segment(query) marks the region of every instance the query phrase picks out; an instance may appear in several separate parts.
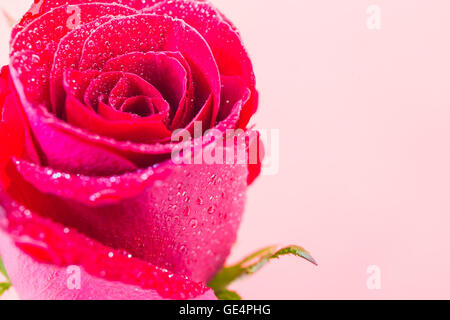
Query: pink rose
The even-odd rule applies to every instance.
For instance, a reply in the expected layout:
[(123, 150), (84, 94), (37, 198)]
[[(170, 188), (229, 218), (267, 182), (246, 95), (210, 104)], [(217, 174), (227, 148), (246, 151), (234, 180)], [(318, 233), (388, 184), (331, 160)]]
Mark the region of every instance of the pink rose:
[[(224, 135), (230, 129), (245, 129), (257, 108), (258, 98), (252, 66), (236, 28), (208, 2), (192, 0), (35, 0), (35, 4), (13, 30), (9, 66), (3, 68), (0, 81), (1, 139), (0, 176), (0, 251), (13, 284), (22, 298), (56, 299), (171, 299), (216, 298), (205, 285), (223, 265), (234, 242), (244, 208), (247, 187), (259, 174), (260, 162), (248, 166), (242, 163), (192, 164), (175, 163), (171, 154), (181, 145), (173, 139), (175, 129), (178, 135), (194, 134), (195, 124), (201, 124), (202, 133), (212, 128)], [(206, 137), (193, 139), (182, 146), (206, 148), (218, 140)], [(247, 130), (234, 146), (247, 148), (259, 143)], [(79, 288), (73, 288), (67, 283), (72, 269), (81, 271)]]

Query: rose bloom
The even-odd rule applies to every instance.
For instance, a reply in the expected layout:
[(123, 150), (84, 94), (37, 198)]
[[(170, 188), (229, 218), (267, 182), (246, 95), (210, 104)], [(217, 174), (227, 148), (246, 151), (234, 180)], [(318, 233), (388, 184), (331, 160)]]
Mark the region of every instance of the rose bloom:
[(173, 162), (171, 154), (180, 144), (172, 135), (176, 131), (193, 135), (195, 124), (200, 122), (203, 132), (214, 127), (215, 139), (192, 138), (188, 145), (200, 149), (217, 142), (217, 133), (237, 129), (245, 135), (244, 139), (236, 139), (236, 146), (244, 141), (246, 148), (259, 143), (247, 129), (248, 122), (257, 109), (258, 98), (252, 66), (238, 32), (231, 22), (207, 2), (190, 0), (35, 0), (33, 6), (13, 30), (10, 47), (10, 64), (2, 69), (0, 83), (0, 206), (0, 252), (12, 282), (21, 299), (212, 299), (216, 296), (205, 284), (221, 269), (235, 240), (244, 207), (247, 187), (259, 174), (260, 162), (251, 165), (236, 163), (216, 164), (182, 164)]

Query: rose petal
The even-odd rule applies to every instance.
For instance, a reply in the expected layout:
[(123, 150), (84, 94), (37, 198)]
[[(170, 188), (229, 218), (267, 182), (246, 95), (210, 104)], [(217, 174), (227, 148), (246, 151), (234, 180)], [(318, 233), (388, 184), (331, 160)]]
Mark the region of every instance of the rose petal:
[(247, 87), (251, 90), (252, 94), (251, 98), (246, 104), (243, 109), (239, 126), (245, 128), (251, 117), (257, 110), (258, 101), (252, 64), (244, 47), (241, 39), (238, 33), (229, 21), (225, 19), (223, 15), (209, 3), (205, 1), (189, 0), (177, 0), (179, 1), (166, 0), (143, 11), (161, 14), (169, 13), (171, 16), (182, 20), (197, 30), (205, 39), (209, 45), (213, 53), (219, 68), (221, 75), (228, 76), (238, 76), (242, 78)]
[[(30, 210), (18, 204), (2, 194), (0, 198), (0, 204), (4, 209), (0, 210), (0, 225), (4, 227), (0, 231), (0, 249), (11, 280), (22, 299), (190, 299), (194, 298), (205, 299), (215, 299), (213, 292), (202, 284), (198, 284), (151, 264), (132, 257), (127, 253), (109, 248), (81, 234), (74, 230), (55, 223), (50, 220), (42, 218)], [(70, 274), (68, 266), (79, 267), (81, 287), (77, 290), (69, 286)]]
[(11, 57), (10, 64), (11, 69), (14, 69), (16, 76), (16, 82), (19, 82), (23, 84), (24, 92), (24, 98), (31, 103), (35, 105), (40, 104), (49, 109), (49, 93), (48, 74), (51, 63), (51, 57), (46, 53), (39, 56), (32, 51), (21, 51)]
[(0, 149), (0, 188), (9, 186), (9, 178), (5, 175), (5, 170), (11, 158), (15, 156), (22, 157), (38, 163), (40, 162), (39, 156), (35, 147), (32, 135), (29, 128), (26, 118), (23, 113), (17, 100), (9, 88), (9, 68), (6, 66), (1, 69), (0, 80), (0, 141), (2, 141)]
[[(80, 70), (100, 69), (112, 58), (132, 52), (169, 51), (180, 52), (190, 65), (196, 87), (196, 92), (203, 96), (197, 102), (202, 105), (212, 92), (213, 98), (213, 103), (204, 105), (212, 108), (211, 119), (207, 124), (210, 128), (215, 123), (220, 103), (220, 79), (216, 63), (208, 46), (200, 35), (188, 25), (179, 20), (175, 20), (166, 16), (150, 15), (137, 15), (112, 20), (95, 30), (87, 40), (80, 63)], [(132, 39), (127, 35), (133, 34)]]
[(244, 106), (250, 97), (251, 93), (249, 89), (245, 84), (240, 77), (234, 76), (222, 76), (221, 79), (222, 86), (221, 97), (221, 104), (220, 111), (218, 117), (218, 121), (224, 120), (228, 117), (236, 103), (240, 100), (244, 100), (243, 102)]
[[(84, 24), (95, 20), (103, 16), (108, 15), (130, 14), (134, 11), (124, 6), (109, 4), (111, 5), (95, 3), (96, 4), (80, 4), (75, 7), (69, 6), (62, 6), (41, 16), (33, 21), (21, 32), (16, 37), (11, 46), (11, 51), (10, 55), (12, 60), (11, 66), (17, 69), (18, 80), (25, 84), (25, 96), (32, 104), (44, 104), (48, 109), (50, 105), (49, 86), (48, 77), (53, 59), (58, 43), (67, 33)], [(27, 53), (22, 55), (21, 52)]]
[(49, 175), (45, 169), (21, 163), (8, 171), (9, 175), (15, 182), (7, 192), (16, 200), (31, 210), (77, 230), (115, 249), (124, 249), (137, 257), (168, 269), (176, 273), (189, 276), (196, 281), (206, 282), (221, 268), (236, 238), (237, 231), (244, 208), (248, 172), (245, 164), (224, 165), (220, 164), (202, 165), (175, 165), (169, 161), (158, 166), (157, 170), (163, 172), (165, 176), (159, 182), (150, 176), (146, 176), (152, 183), (136, 189), (140, 193), (132, 197), (135, 190), (121, 192), (126, 188), (133, 189), (133, 184), (142, 179), (143, 172), (113, 177), (108, 187), (107, 178), (79, 177), (54, 170)]
[(80, 101), (69, 95), (66, 99), (66, 113), (68, 122), (76, 126), (100, 135), (113, 138), (119, 141), (131, 141), (139, 143), (150, 143), (167, 138), (171, 136), (171, 132), (167, 129), (162, 120), (152, 117), (129, 120), (108, 121), (100, 116), (91, 109), (86, 108)]
[(122, 77), (111, 91), (108, 98), (110, 106), (119, 110), (124, 101), (128, 98), (135, 97), (141, 95), (151, 98), (159, 99), (163, 99), (161, 93), (154, 86), (137, 75), (128, 73), (122, 73)]
[[(53, 9), (65, 5), (74, 5), (85, 4), (95, 2), (100, 2), (97, 0), (34, 0), (34, 2), (31, 6), (30, 10), (25, 14), (21, 20), (13, 29), (11, 39), (14, 40), (18, 33), (22, 31), (29, 24), (39, 17)], [(146, 0), (145, 2), (141, 0), (101, 0), (102, 3), (120, 4), (128, 7), (137, 9), (141, 9), (146, 6), (146, 2), (158, 3), (161, 0)]]
[[(120, 71), (136, 74), (149, 83), (155, 86), (172, 108), (172, 115), (179, 111), (183, 111), (184, 106), (191, 98), (188, 91), (188, 84), (192, 87), (192, 82), (190, 73), (190, 69), (185, 61), (185, 66), (179, 61), (185, 60), (181, 55), (176, 53), (156, 52), (140, 53), (142, 52), (134, 52), (111, 59), (105, 65), (101, 72)], [(191, 103), (187, 106), (192, 109)]]
[[(63, 130), (54, 130), (53, 126), (56, 119), (45, 110), (32, 108), (27, 108), (26, 113), (36, 141), (46, 160), (46, 164), (56, 169), (83, 174), (100, 176), (135, 171), (138, 167), (123, 155), (121, 155), (97, 143), (94, 137), (90, 140), (85, 140), (86, 132), (82, 132), (81, 129), (77, 129), (78, 135), (68, 134)], [(74, 129), (70, 128), (72, 134)], [(69, 127), (64, 128), (69, 129)]]
[[(97, 206), (117, 204), (120, 201), (134, 198), (143, 192), (148, 188), (152, 188), (162, 180), (166, 178), (168, 174), (168, 170), (163, 167), (148, 168), (131, 173), (106, 177), (92, 177), (80, 175), (74, 175), (48, 168), (44, 168), (30, 162), (23, 160), (13, 160), (15, 169), (7, 168), (12, 172), (12, 176), (16, 175), (15, 170), (29, 182), (34, 185), (38, 185), (41, 192), (49, 194), (53, 194), (65, 199), (76, 199), (77, 202), (87, 206)], [(19, 181), (23, 178), (19, 177)]]
[[(10, 180), (5, 174), (5, 169), (12, 156), (21, 156), (24, 151), (25, 140), (23, 126), (20, 122), (20, 117), (18, 117), (12, 112), (16, 111), (14, 99), (10, 94), (5, 98), (5, 103), (0, 104), (0, 113), (2, 116), (0, 123), (0, 141), (2, 141), (2, 145), (0, 151), (0, 186), (6, 187), (9, 186)], [(8, 115), (12, 114), (12, 116)]]
[(63, 76), (67, 69), (68, 70), (77, 69), (83, 46), (85, 41), (89, 36), (91, 32), (100, 25), (112, 19), (110, 16), (106, 16), (90, 23), (84, 25), (72, 31), (62, 38), (55, 53), (53, 64), (49, 78), (52, 107), (53, 112), (59, 117), (62, 117), (65, 99), (65, 93), (63, 83)]
[(100, 76), (100, 72), (95, 70), (90, 70), (83, 72), (78, 71), (69, 69), (64, 72), (63, 81), (63, 85), (65, 92), (64, 97), (67, 95), (74, 97), (82, 102), (83, 100), (87, 89), (93, 80)]
[(109, 15), (116, 16), (123, 14), (132, 14), (134, 10), (117, 4), (113, 4), (91, 3), (92, 4), (65, 5), (46, 13), (34, 20), (21, 32), (15, 38), (11, 45), (11, 56), (18, 52), (25, 50), (30, 50), (38, 53), (44, 50), (53, 42), (58, 43), (66, 34), (83, 25), (94, 21), (103, 16)]
[(125, 100), (121, 108), (122, 113), (129, 113), (143, 117), (154, 120), (158, 119), (165, 122), (168, 118), (170, 110), (170, 106), (164, 99), (160, 98), (150, 98), (146, 96), (135, 96), (137, 97), (132, 97)]
[(98, 106), (97, 113), (102, 117), (107, 120), (111, 121), (126, 120), (130, 121), (135, 119), (139, 117), (138, 116), (133, 114), (120, 111), (110, 107), (111, 106), (107, 105), (101, 101), (100, 101)]
[[(122, 142), (109, 138), (91, 134), (85, 130), (75, 128), (42, 109), (33, 107), (24, 102), (23, 107), (29, 119), (30, 126), (41, 149), (47, 160), (47, 164), (57, 169), (72, 173), (90, 174), (102, 176), (136, 170), (123, 162), (126, 158), (139, 167), (147, 167), (151, 165), (168, 159), (175, 147), (179, 147), (179, 143), (154, 144), (150, 145)], [(229, 117), (218, 124), (216, 128), (222, 131), (235, 128), (238, 120), (241, 107), (239, 103)], [(19, 97), (23, 97), (23, 87), (19, 84), (15, 88)], [(209, 139), (201, 139), (192, 143), (198, 145)], [(50, 144), (49, 136), (55, 137)], [(75, 156), (71, 155), (74, 150), (77, 151)], [(90, 157), (82, 157), (83, 153)], [(16, 70), (12, 69), (13, 77)], [(191, 144), (190, 141), (183, 144)]]

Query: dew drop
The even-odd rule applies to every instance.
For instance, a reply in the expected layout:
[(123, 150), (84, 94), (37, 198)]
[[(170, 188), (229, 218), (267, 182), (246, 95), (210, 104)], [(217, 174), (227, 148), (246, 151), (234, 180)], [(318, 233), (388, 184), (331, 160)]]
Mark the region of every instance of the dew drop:
[(197, 219), (192, 219), (190, 222), (190, 224), (191, 228), (196, 229), (198, 225), (198, 223)]

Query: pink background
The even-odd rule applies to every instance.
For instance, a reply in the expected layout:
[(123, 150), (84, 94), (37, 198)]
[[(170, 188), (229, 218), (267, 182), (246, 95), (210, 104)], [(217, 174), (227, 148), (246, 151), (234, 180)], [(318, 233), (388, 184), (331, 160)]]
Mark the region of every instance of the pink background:
[[(329, 0), (212, 0), (238, 26), (254, 61), (261, 98), (260, 110), (254, 122), (261, 128), (281, 130), (280, 169), (278, 175), (262, 177), (250, 190), (248, 208), (231, 261), (235, 261), (257, 248), (271, 244), (299, 244), (310, 250), (319, 263), (317, 268), (299, 259), (285, 258), (273, 263), (252, 278), (238, 283), (235, 287), (246, 299), (274, 299), (351, 298), (369, 299), (392, 298), (450, 298), (450, 3), (446, 0), (345, 0), (341, 1)], [(381, 8), (381, 30), (369, 30), (366, 25), (368, 6), (373, 4)], [(366, 283), (369, 276), (366, 271), (371, 264), (381, 268), (381, 290), (369, 290)], [(30, 0), (0, 1), (3, 7), (15, 17), (22, 15)], [(1, 63), (7, 63), (8, 31), (5, 22), (0, 21)]]

